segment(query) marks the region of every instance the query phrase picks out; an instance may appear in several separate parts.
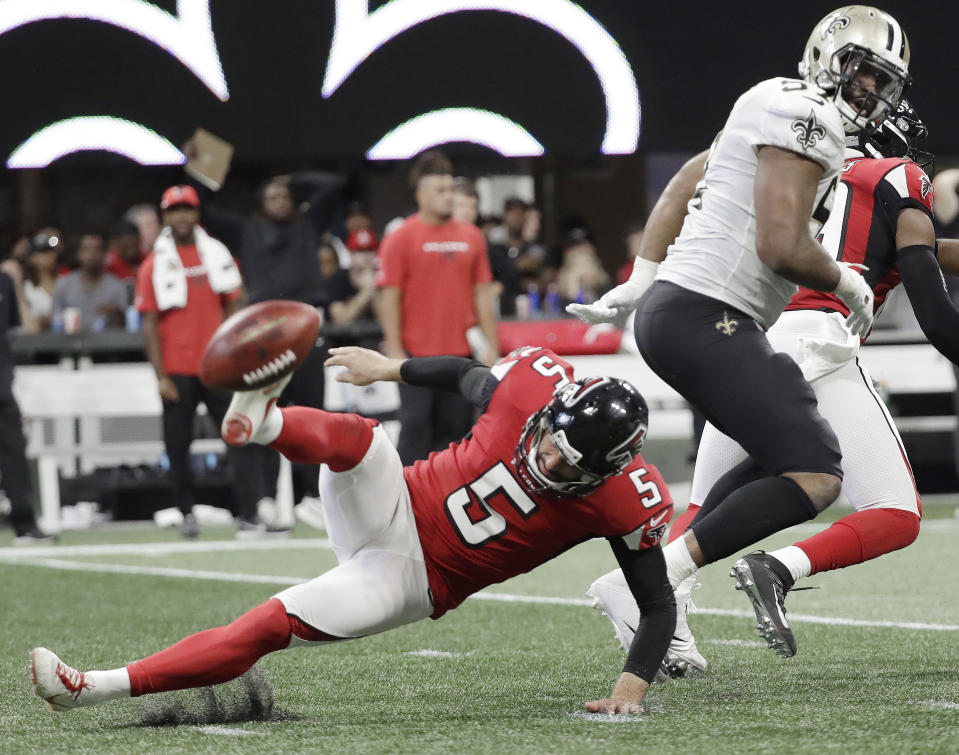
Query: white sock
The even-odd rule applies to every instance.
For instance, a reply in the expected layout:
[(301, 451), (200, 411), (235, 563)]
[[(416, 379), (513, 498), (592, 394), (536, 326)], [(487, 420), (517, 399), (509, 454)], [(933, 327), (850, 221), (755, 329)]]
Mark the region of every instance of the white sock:
[(263, 445), (268, 445), (276, 440), (282, 430), (283, 424), (283, 415), (279, 408), (274, 404), (270, 408), (262, 424), (255, 433), (253, 442)]
[(88, 704), (95, 704), (122, 697), (130, 697), (131, 689), (129, 675), (125, 667), (109, 670), (101, 670), (85, 672), (85, 680), (93, 686), (84, 690), (83, 697)]
[(794, 581), (810, 576), (811, 572), (811, 561), (802, 549), (794, 545), (791, 545), (784, 548), (769, 552), (768, 555), (780, 561), (789, 571)]
[(664, 547), (663, 552), (666, 561), (668, 577), (671, 587), (675, 590), (682, 581), (696, 573), (698, 569), (691, 556), (685, 542), (685, 537), (680, 537)]

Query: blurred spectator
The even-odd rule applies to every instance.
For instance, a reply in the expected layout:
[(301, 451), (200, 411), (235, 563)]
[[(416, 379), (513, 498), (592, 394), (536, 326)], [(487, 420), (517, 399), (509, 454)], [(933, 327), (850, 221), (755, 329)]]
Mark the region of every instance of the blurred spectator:
[(123, 325), (125, 309), (128, 303), (128, 290), (117, 277), (104, 271), (105, 247), (103, 234), (91, 231), (81, 235), (77, 251), (78, 269), (58, 279), (53, 292), (53, 320), (55, 329), (63, 329), (69, 332), (92, 332)]
[(562, 250), (562, 263), (557, 276), (558, 294), (564, 302), (580, 301), (591, 302), (598, 298), (609, 285), (609, 276), (603, 268), (595, 247), (587, 230), (583, 228), (572, 228), (569, 233)]
[(57, 267), (59, 239), (39, 232), (30, 240), (30, 250), (23, 267), (23, 294), (27, 310), (23, 319), (23, 327), (28, 332), (34, 333), (50, 330), (53, 311), (53, 294), (57, 278)]
[(628, 225), (626, 229), (625, 238), (625, 243), (627, 254), (627, 259), (618, 270), (616, 284), (619, 285), (627, 281), (632, 273), (635, 259), (638, 255), (641, 242), (644, 234), (645, 224), (637, 221)]
[[(194, 503), (190, 455), (195, 413), (201, 401), (219, 426), (231, 400), (228, 392), (207, 388), (198, 377), (201, 358), (207, 342), (225, 317), (238, 310), (244, 298), (239, 270), (226, 247), (197, 226), (199, 198), (192, 186), (172, 186), (164, 192), (161, 202), (165, 225), (139, 271), (136, 288), (136, 306), (143, 316), (143, 332), (147, 355), (155, 371), (163, 409), (163, 436), (170, 467), (173, 500), (184, 516), (181, 532), (184, 537), (195, 537), (200, 533), (192, 511)], [(259, 478), (257, 465), (261, 455), (247, 447), (227, 447), (232, 468), (238, 515), (238, 539), (268, 535), (270, 530), (256, 515)]]
[(474, 184), (470, 179), (461, 176), (454, 179), (454, 192), (452, 218), (458, 222), (476, 225), (479, 215), (478, 210), (479, 196)]
[(543, 288), (545, 269), (548, 262), (546, 246), (539, 241), (542, 223), (540, 212), (518, 197), (512, 197), (504, 200), (503, 215), (503, 225), (490, 232), (491, 245), (500, 245), (504, 247), (507, 255), (514, 265), (519, 277), (519, 290), (526, 291), (531, 283)]
[[(384, 334), (384, 348), (390, 357), (449, 355), (468, 356), (473, 352), (466, 332), (478, 325), (486, 344), (481, 359), (491, 365), (499, 358), (499, 345), (490, 291), (491, 276), (485, 241), (477, 227), (453, 220), (453, 164), (439, 151), (427, 151), (417, 159), (409, 176), (419, 210), (383, 239), (377, 282), (380, 287), (379, 314)], [(403, 463), (407, 465), (462, 438), (472, 425), (473, 407), (459, 395), (401, 383), (400, 434), (397, 447)]]
[(504, 202), (503, 225), (490, 232), (490, 260), (494, 278), (503, 286), (500, 299), (500, 311), (503, 316), (515, 316), (516, 297), (527, 292), (534, 286), (538, 294), (542, 294), (548, 275), (548, 258), (546, 246), (539, 241), (542, 225), (540, 211), (520, 199), (513, 196)]
[[(256, 215), (249, 218), (207, 202), (202, 206), (202, 222), (209, 232), (224, 241), (239, 260), (251, 303), (272, 299), (293, 299), (317, 306), (325, 306), (323, 281), (318, 251), (346, 179), (334, 174), (317, 172), (272, 177), (259, 189)], [(322, 409), (325, 389), (324, 370), (325, 351), (315, 347), (295, 373), (280, 398), (279, 405), (297, 405)], [(318, 499), (319, 465), (293, 465), (294, 496), (298, 502), (315, 503)], [(273, 499), (276, 493), (276, 479), (280, 462), (276, 450), (259, 446), (265, 472), (262, 498)], [(187, 144), (183, 150), (190, 154), (191, 147)]]
[(351, 202), (346, 209), (344, 224), (348, 235), (359, 230), (369, 230), (373, 228), (372, 219), (367, 208), (361, 202)]
[(321, 278), (324, 284), (327, 282), (340, 270), (339, 257), (335, 248), (329, 242), (325, 242), (319, 247), (318, 254)]
[(11, 505), (9, 520), (15, 532), (14, 545), (50, 544), (56, 539), (41, 531), (36, 523), (35, 500), (26, 455), (26, 443), (23, 432), (22, 418), (12, 390), (14, 364), (8, 337), (10, 330), (19, 326), (21, 322), (21, 312), (25, 305), (17, 292), (15, 281), (4, 271), (11, 270), (18, 276), (19, 270), (14, 260), (5, 260), (0, 275), (0, 483)]
[(123, 220), (133, 224), (137, 227), (139, 235), (141, 256), (145, 257), (152, 249), (161, 229), (159, 216), (155, 207), (151, 204), (139, 204), (131, 207), (124, 213)]
[(360, 319), (371, 319), (375, 317), (374, 306), (374, 298), (376, 287), (376, 269), (378, 241), (374, 232), (364, 229), (351, 232), (347, 239), (346, 245), (350, 252), (351, 262), (349, 269), (339, 271), (331, 280), (330, 291), (329, 318), (335, 324), (347, 324)]
[(104, 265), (104, 270), (125, 281), (135, 281), (138, 269), (144, 256), (141, 251), (141, 244), (139, 231), (136, 225), (127, 221), (121, 221), (110, 230), (109, 246)]

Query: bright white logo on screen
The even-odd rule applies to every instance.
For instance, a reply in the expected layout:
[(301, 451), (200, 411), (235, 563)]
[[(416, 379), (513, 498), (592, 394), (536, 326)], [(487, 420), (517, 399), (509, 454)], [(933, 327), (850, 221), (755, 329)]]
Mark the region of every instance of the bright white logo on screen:
[(543, 154), (544, 147), (519, 125), (504, 117), (488, 111), (469, 108), (452, 108), (431, 112), (412, 118), (388, 133), (366, 153), (370, 160), (407, 159), (437, 144), (456, 141), (476, 143), (494, 150), (507, 157), (538, 156)]
[(127, 30), (148, 40), (169, 52), (194, 73), (220, 100), (225, 101), (230, 98), (211, 25), (209, 0), (178, 0), (176, 17), (145, 0), (0, 0), (0, 35), (33, 22), (60, 19), (78, 19), (102, 22)]
[[(380, 47), (412, 27), (443, 15), (467, 11), (496, 11), (518, 15), (546, 26), (570, 41), (583, 55), (594, 69), (605, 96), (607, 113), (607, 126), (601, 150), (607, 154), (625, 154), (634, 152), (638, 143), (640, 124), (639, 94), (632, 70), (623, 52), (609, 33), (591, 16), (571, 0), (539, 0), (523, 2), (516, 0), (392, 0), (370, 14), (368, 0), (337, 0), (334, 35), (322, 90), (323, 97), (330, 97), (360, 64)], [(417, 138), (428, 146), (461, 140), (461, 136), (435, 131)], [(424, 123), (433, 126), (459, 123), (440, 119)], [(478, 124), (471, 130), (475, 138), (483, 135)], [(395, 130), (369, 152), (374, 152)]]
[(142, 165), (164, 165), (181, 164), (186, 161), (185, 155), (168, 140), (143, 125), (110, 116), (79, 116), (54, 123), (35, 133), (13, 152), (7, 162), (7, 168), (43, 168), (61, 157), (78, 151), (103, 150), (122, 155)]

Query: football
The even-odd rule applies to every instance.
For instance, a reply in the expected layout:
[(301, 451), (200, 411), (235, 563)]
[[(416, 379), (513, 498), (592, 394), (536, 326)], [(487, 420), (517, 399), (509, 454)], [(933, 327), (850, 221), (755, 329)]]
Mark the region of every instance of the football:
[(201, 361), (200, 376), (202, 382), (207, 386), (235, 391), (253, 390), (270, 384), (294, 370), (306, 358), (316, 341), (321, 323), (320, 313), (310, 305), (290, 300), (269, 300), (245, 307), (223, 322), (208, 342)]

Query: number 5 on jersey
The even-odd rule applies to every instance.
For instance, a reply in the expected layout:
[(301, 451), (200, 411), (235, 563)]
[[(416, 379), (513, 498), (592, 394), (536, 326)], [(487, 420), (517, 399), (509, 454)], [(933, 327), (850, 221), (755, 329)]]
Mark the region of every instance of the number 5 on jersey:
[[(501, 461), (473, 482), (454, 491), (446, 498), (445, 509), (453, 527), (464, 544), (472, 548), (477, 548), (505, 533), (507, 525), (505, 518), (490, 506), (490, 501), (499, 494), (525, 519), (529, 519), (537, 509), (537, 505), (527, 494)], [(468, 510), (474, 503), (486, 515), (481, 518), (472, 517)]]

